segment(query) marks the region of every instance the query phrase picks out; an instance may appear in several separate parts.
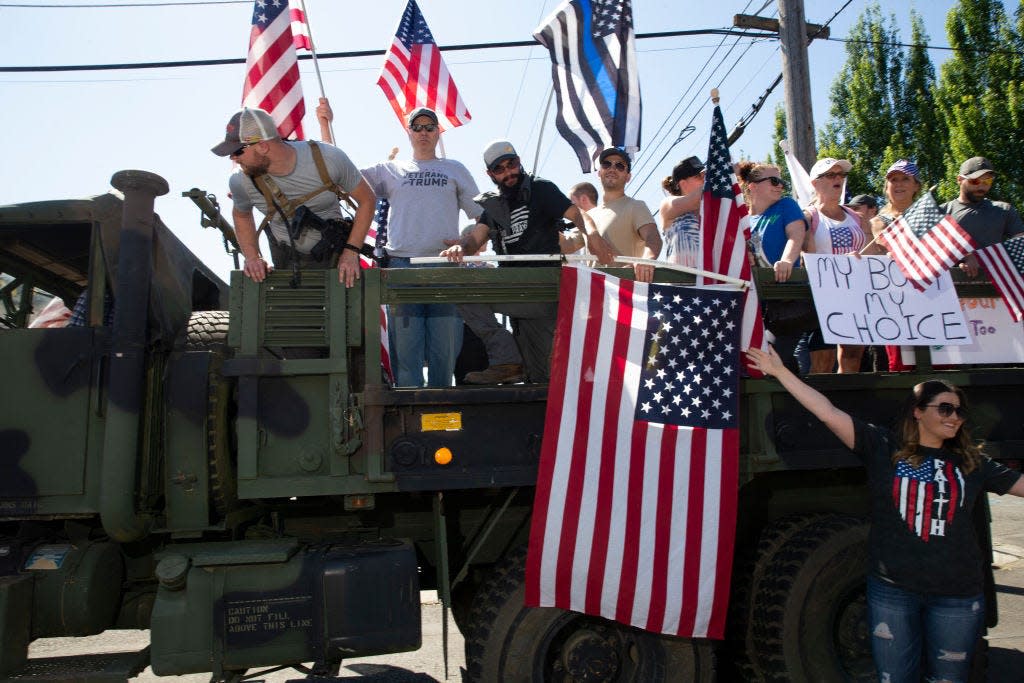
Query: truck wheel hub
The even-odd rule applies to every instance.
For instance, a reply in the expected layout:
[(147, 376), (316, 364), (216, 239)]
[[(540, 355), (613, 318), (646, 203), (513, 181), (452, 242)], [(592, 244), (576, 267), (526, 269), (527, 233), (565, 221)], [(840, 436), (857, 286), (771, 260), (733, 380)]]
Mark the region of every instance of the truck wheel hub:
[(575, 633), (567, 640), (563, 649), (563, 662), (566, 670), (574, 681), (582, 683), (600, 683), (613, 681), (617, 678), (620, 668), (620, 659), (618, 653), (611, 643), (596, 632), (585, 629)]

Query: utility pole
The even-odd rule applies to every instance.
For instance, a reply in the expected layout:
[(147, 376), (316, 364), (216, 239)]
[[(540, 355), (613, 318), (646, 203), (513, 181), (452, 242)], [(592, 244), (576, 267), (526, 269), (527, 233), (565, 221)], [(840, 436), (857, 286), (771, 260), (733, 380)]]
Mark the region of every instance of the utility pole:
[[(810, 96), (809, 71), (806, 47), (814, 38), (826, 39), (830, 36), (829, 27), (805, 22), (802, 0), (779, 0), (779, 20), (751, 15), (734, 15), (733, 25), (737, 27), (758, 29), (779, 34), (783, 57), (782, 61), (783, 73), (778, 77), (784, 81), (785, 105), (787, 120), (787, 136), (796, 157), (805, 168), (809, 168), (816, 159), (813, 118)], [(737, 138), (747, 122), (757, 113), (766, 98), (778, 83), (778, 79), (768, 89), (745, 120), (732, 133)]]
[(814, 135), (813, 113), (811, 101), (805, 18), (803, 0), (778, 0), (779, 12), (779, 33), (781, 45), (787, 132), (795, 156), (805, 168), (809, 169), (817, 157)]

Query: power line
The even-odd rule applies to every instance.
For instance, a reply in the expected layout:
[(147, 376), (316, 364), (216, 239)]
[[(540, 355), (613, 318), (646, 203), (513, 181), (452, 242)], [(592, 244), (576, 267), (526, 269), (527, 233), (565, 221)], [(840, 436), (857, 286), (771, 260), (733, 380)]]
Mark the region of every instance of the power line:
[[(95, 71), (170, 68), (235, 64), (245, 64), (246, 58), (187, 60), (160, 62), (78, 65), (29, 66), (0, 66), (0, 72), (19, 73), (72, 71)], [(637, 40), (648, 39), (700, 35), (718, 35), (757, 38), (774, 37), (774, 34), (761, 32), (739, 31), (732, 29), (697, 29), (640, 34), (636, 35)], [(440, 51), (459, 51), (517, 47), (541, 47), (536, 41), (507, 41), (491, 43), (477, 43), (440, 47)], [(381, 49), (373, 50), (317, 53), (320, 60), (330, 59), (382, 56), (387, 52)], [(312, 59), (311, 55), (299, 55), (298, 60)]]
[(0, 3), (0, 8), (45, 9), (110, 8), (147, 7), (187, 6), (206, 5), (235, 4), (252, 4), (250, 0), (200, 0), (198, 1), (188, 1), (145, 3), (101, 3), (79, 4), (36, 4), (14, 3)]
[[(708, 102), (707, 95), (704, 90), (710, 80), (729, 57), (736, 45), (734, 42), (733, 47), (724, 55), (712, 72), (708, 74), (699, 87), (693, 88), (690, 102), (684, 111), (679, 114), (674, 123), (674, 128), (689, 109), (703, 96), (705, 103), (696, 109), (684, 128), (690, 128)], [(669, 147), (656, 164), (654, 164), (634, 192), (639, 192), (671, 151), (672, 147)], [(721, 78), (719, 82), (723, 82), (732, 73), (742, 60), (753, 44), (752, 42), (736, 59)]]
[(917, 43), (909, 43), (874, 40), (842, 38), (836, 38), (830, 37), (825, 40), (836, 42), (866, 44), (880, 46), (918, 48), (922, 48), (934, 50), (954, 51), (966, 51), (984, 54), (994, 54), (1019, 55), (1022, 53), (1016, 50), (988, 49), (977, 47), (958, 47), (946, 46)]
[[(688, 92), (696, 92), (696, 85), (697, 81), (709, 66), (727, 39), (724, 36), (701, 68), (691, 81), (689, 87), (682, 89), (680, 97), (665, 118), (653, 137), (651, 142), (647, 147), (648, 153), (641, 156), (634, 172), (637, 176), (646, 169), (655, 151), (661, 147), (668, 134), (662, 137), (662, 132), (685, 98)], [(709, 73), (701, 87), (702, 88), (735, 49), (739, 41), (738, 38), (724, 55), (717, 66)], [(696, 98), (695, 94), (672, 123), (673, 128), (692, 106)], [(675, 145), (681, 141), (683, 137), (678, 137), (672, 144), (655, 166), (661, 163)], [(640, 184), (638, 188), (642, 188), (653, 172), (653, 168)], [(754, 0), (749, 0), (741, 12), (746, 12)], [(764, 7), (771, 1), (766, 0)]]

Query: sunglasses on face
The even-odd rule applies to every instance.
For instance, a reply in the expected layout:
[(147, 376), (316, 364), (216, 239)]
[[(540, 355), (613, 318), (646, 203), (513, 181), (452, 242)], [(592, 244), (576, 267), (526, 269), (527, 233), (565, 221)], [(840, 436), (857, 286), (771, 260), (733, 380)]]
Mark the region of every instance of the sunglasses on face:
[(437, 124), (430, 123), (428, 124), (410, 124), (410, 130), (417, 133), (422, 131), (431, 132), (431, 133), (436, 131), (438, 127)]
[(950, 417), (955, 412), (958, 418), (962, 419), (966, 419), (967, 415), (967, 409), (961, 406), (956, 406), (947, 402), (944, 402), (936, 404), (928, 404), (924, 406), (925, 408), (934, 407), (941, 417)]
[(617, 161), (613, 162), (608, 160), (600, 161), (602, 169), (608, 169), (613, 167), (617, 170), (621, 172), (627, 170), (627, 165), (621, 161)]
[(502, 174), (509, 171), (515, 170), (519, 167), (520, 161), (518, 157), (517, 157), (501, 163), (491, 168), (491, 173), (496, 174)]
[(819, 175), (818, 178), (835, 179), (844, 179), (849, 175), (845, 172), (840, 171), (838, 172), (829, 171)]
[(234, 151), (228, 156), (233, 157), (241, 156), (250, 145), (248, 144), (244, 144)]
[(972, 178), (967, 181), (972, 185), (976, 185), (991, 186), (994, 180), (994, 177), (983, 177), (979, 178)]
[(768, 181), (774, 187), (781, 187), (785, 188), (786, 184), (784, 180), (776, 176), (767, 177), (752, 181), (754, 183), (762, 183)]

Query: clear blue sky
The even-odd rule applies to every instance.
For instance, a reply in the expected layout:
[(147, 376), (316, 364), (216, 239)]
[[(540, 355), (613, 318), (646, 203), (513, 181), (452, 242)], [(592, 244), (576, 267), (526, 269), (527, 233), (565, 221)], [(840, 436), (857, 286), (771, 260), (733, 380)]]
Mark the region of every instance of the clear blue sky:
[[(232, 267), (216, 232), (199, 228), (198, 211), (180, 192), (197, 187), (216, 194), (230, 217), (227, 183), (231, 163), (208, 152), (240, 103), (244, 64), (148, 70), (0, 74), (0, 119), (4, 136), (0, 183), (0, 204), (85, 196), (108, 191), (111, 174), (125, 168), (147, 169), (167, 178), (172, 192), (157, 200), (157, 210), (169, 227), (223, 277)], [(6, 27), (0, 49), (0, 66), (21, 66), (149, 62), (245, 57), (250, 27), (252, 2), (176, 6), (93, 8), (15, 8), (0, 0), (0, 25)], [(655, 209), (662, 196), (660, 180), (677, 160), (692, 154), (705, 158), (710, 120), (709, 89), (718, 86), (727, 127), (731, 130), (781, 70), (777, 41), (698, 36), (637, 41), (644, 114), (642, 145), (630, 191)], [(445, 58), (474, 121), (444, 135), (447, 156), (462, 161), (474, 174), (481, 189), (489, 187), (480, 156), (491, 139), (510, 138), (530, 168), (543, 129), (537, 171), (565, 188), (585, 179), (569, 146), (556, 134), (551, 113), (542, 125), (541, 117), (551, 82), (547, 51), (537, 47), (448, 52)], [(339, 144), (360, 167), (382, 160), (397, 145), (400, 157), (410, 154), (406, 135), (376, 83), (383, 57), (321, 60), (324, 85), (336, 112), (335, 131)], [(419, 4), (439, 45), (529, 40), (534, 28), (559, 4), (559, 0), (492, 1), (420, 0)], [(385, 49), (389, 44), (406, 1), (342, 2), (335, 0), (306, 0), (313, 35), (319, 52)], [(724, 0), (714, 3), (659, 0), (634, 0), (634, 20), (637, 33), (730, 27), (736, 13), (778, 14), (775, 0)], [(843, 42), (818, 40), (809, 47), (815, 125), (820, 128), (828, 116), (828, 89), (845, 59)], [(947, 45), (943, 21), (954, 0), (881, 0), (883, 12), (897, 15), (905, 40), (909, 40), (908, 15), (912, 5), (923, 15), (932, 45)], [(732, 151), (734, 157), (764, 158), (771, 144), (772, 112), (783, 95), (780, 85)], [(317, 134), (313, 112), (319, 92), (311, 61), (300, 64), (307, 105), (306, 134)], [(843, 38), (869, 0), (854, 0), (831, 24), (833, 38)], [(846, 0), (807, 1), (807, 21), (822, 23), (830, 18)], [(680, 130), (692, 120), (696, 131), (669, 151)], [(936, 67), (950, 53), (932, 50)], [(105, 2), (101, 0), (67, 0), (66, 5)], [(53, 0), (19, 0), (23, 3), (56, 4)]]

